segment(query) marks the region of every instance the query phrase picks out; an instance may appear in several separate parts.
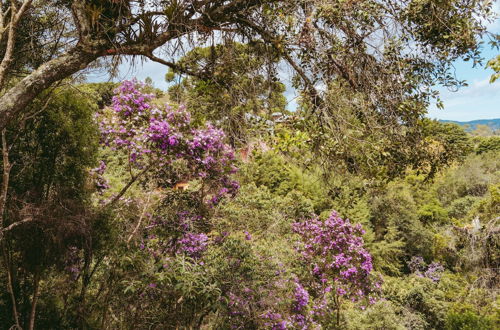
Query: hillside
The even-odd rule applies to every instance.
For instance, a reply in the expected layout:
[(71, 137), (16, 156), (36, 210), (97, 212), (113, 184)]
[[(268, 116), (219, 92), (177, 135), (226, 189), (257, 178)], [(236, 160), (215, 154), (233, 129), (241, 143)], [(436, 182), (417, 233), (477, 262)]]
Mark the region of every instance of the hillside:
[(493, 119), (484, 119), (468, 121), (465, 122), (448, 120), (440, 120), (440, 122), (447, 123), (454, 123), (464, 127), (467, 131), (471, 131), (476, 129), (478, 124), (479, 125), (485, 125), (489, 127), (493, 130), (499, 130), (500, 128), (500, 118), (497, 118)]

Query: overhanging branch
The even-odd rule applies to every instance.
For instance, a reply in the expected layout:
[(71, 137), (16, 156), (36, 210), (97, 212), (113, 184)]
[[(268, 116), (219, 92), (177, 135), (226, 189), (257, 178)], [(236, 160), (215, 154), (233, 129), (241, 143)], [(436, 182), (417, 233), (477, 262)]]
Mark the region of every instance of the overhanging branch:
[(269, 32), (264, 29), (253, 22), (243, 17), (238, 17), (237, 20), (240, 24), (244, 25), (250, 28), (260, 35), (264, 40), (272, 45), (276, 50), (289, 64), (300, 77), (303, 81), (307, 92), (311, 98), (312, 103), (315, 110), (321, 108), (323, 104), (323, 99), (322, 99), (310, 78), (309, 78), (305, 72), (294, 60), (287, 51), (283, 49), (275, 37)]

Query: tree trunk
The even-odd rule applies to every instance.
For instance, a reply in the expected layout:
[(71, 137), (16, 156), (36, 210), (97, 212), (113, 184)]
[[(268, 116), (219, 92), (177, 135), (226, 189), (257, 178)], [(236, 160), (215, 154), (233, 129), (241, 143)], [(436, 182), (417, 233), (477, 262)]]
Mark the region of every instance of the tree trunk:
[(4, 214), (8, 191), (9, 186), (11, 165), (9, 159), (9, 146), (7, 142), (6, 130), (2, 129), (1, 135), (2, 151), (3, 169), (2, 178), (2, 184), (0, 190), (0, 241), (2, 240), (2, 236), (4, 225)]
[(99, 56), (96, 52), (87, 52), (78, 45), (67, 53), (44, 64), (23, 79), (13, 87), (0, 97), (0, 130), (4, 129), (10, 121), (41, 93), (45, 89), (55, 82), (63, 79), (85, 68)]
[(36, 312), (36, 307), (39, 294), (39, 293), (40, 271), (36, 270), (34, 276), (34, 281), (33, 279), (34, 284), (33, 295), (31, 309), (29, 324), (29, 330), (33, 330), (34, 328)]
[(5, 209), (10, 178), (11, 165), (9, 159), (9, 146), (7, 142), (6, 130), (2, 129), (1, 135), (3, 167), (2, 184), (0, 190), (0, 247), (2, 251), (2, 255), (7, 275), (7, 287), (11, 300), (14, 320), (18, 329), (21, 329), (17, 309), (17, 300), (15, 296), (13, 285), (12, 270), (10, 260), (5, 243), (3, 240), (4, 216)]
[(12, 310), (14, 321), (17, 329), (21, 329), (17, 308), (17, 300), (14, 291), (12, 271), (11, 264), (10, 265), (7, 249), (4, 242), (0, 242), (1, 249), (2, 251), (2, 255), (7, 275), (7, 289), (11, 298)]

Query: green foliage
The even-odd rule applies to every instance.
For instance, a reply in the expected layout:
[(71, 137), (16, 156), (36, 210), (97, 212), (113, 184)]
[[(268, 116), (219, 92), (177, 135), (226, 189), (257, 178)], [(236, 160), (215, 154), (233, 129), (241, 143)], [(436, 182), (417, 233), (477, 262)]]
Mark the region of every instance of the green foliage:
[(230, 203), (225, 203), (220, 211), (220, 230), (232, 230), (243, 229), (259, 235), (271, 235), (274, 233), (286, 233), (291, 223), (289, 216), (296, 212), (307, 212), (308, 208), (307, 204), (303, 208), (299, 204), (295, 204), (296, 200), (288, 201), (282, 197), (273, 195), (265, 185), (258, 188), (255, 184), (251, 183), (242, 187), (237, 197)]
[(279, 60), (278, 56), (270, 54), (267, 58), (262, 55), (269, 47), (262, 43), (243, 44), (234, 42), (227, 43), (210, 47), (193, 49), (177, 62), (178, 70), (170, 70), (166, 78), (171, 81), (175, 80), (175, 74), (181, 74), (187, 72), (198, 72), (201, 73), (181, 80), (169, 89), (170, 98), (174, 101), (180, 103), (185, 103), (194, 115), (196, 121), (216, 121), (229, 135), (233, 144), (243, 144), (249, 139), (245, 136), (257, 134), (259, 124), (265, 124), (267, 120), (271, 119), (271, 114), (284, 111), (286, 100), (283, 94), (285, 87), (278, 79), (272, 65)]
[(476, 214), (484, 221), (490, 221), (495, 219), (500, 213), (500, 184), (497, 184), (489, 186), (488, 196), (476, 204), (474, 210), (469, 214), (472, 215)]
[(33, 112), (40, 107), (45, 107), (44, 111), (39, 115), (23, 123), (20, 130), (18, 126), (12, 127), (10, 135), (15, 143), (11, 152), (11, 162), (24, 165), (14, 167), (11, 173), (14, 191), (20, 195), (29, 192), (37, 198), (47, 198), (51, 193), (52, 188), (56, 187), (60, 194), (66, 198), (84, 197), (87, 173), (88, 167), (95, 165), (98, 142), (98, 135), (97, 128), (92, 119), (96, 106), (88, 95), (64, 89), (54, 91), (36, 102), (33, 106)]
[[(413, 196), (410, 188), (407, 184), (394, 182), (388, 185), (385, 192), (376, 194), (371, 200), (372, 220), (377, 240), (381, 240), (387, 232), (387, 228), (395, 227), (400, 238), (406, 243), (405, 248), (405, 253), (407, 258), (414, 255), (429, 256), (432, 237), (431, 233), (425, 228), (423, 223), (418, 220), (418, 208)], [(393, 234), (389, 237), (397, 236)]]
[[(471, 34), (469, 28), (478, 24), (472, 17), (459, 14), (468, 10), (470, 4), (460, 3), (453, 1), (416, 0), (411, 2), (405, 13), (409, 25), (416, 28), (416, 37), (421, 40), (425, 40), (431, 48), (437, 49), (440, 56), (447, 56), (451, 53), (455, 56), (462, 54), (467, 51), (470, 47), (476, 43), (475, 35)], [(446, 20), (446, 24), (442, 23)]]
[(491, 329), (496, 329), (493, 321), (490, 317), (478, 314), (473, 306), (467, 305), (458, 305), (449, 312), (447, 316), (446, 323), (446, 329), (453, 330), (469, 330), (482, 329), (486, 330)]
[(500, 76), (500, 55), (498, 55), (498, 56), (488, 61), (487, 66), (496, 72), (493, 74), (492, 75), (490, 79), (490, 83), (492, 83), (496, 81)]
[(368, 242), (367, 246), (372, 254), (375, 269), (389, 275), (400, 275), (403, 267), (402, 261), (405, 253), (404, 249), (406, 245), (404, 241), (400, 238), (400, 234), (395, 226), (390, 226), (382, 239), (376, 241)]
[(456, 161), (462, 161), (472, 150), (472, 146), (471, 139), (462, 127), (458, 125), (450, 123), (442, 123), (436, 120), (423, 119), (421, 123), (423, 127), (423, 142), (426, 146), (423, 160), (421, 165), (429, 176), (434, 176), (438, 170), (450, 165)]
[(500, 165), (498, 161), (498, 154), (493, 152), (480, 155), (472, 155), (467, 158), (461, 166), (444, 171), (436, 180), (438, 199), (447, 207), (452, 201), (469, 195), (479, 197), (484, 196), (488, 189), (489, 185), (499, 182), (500, 178), (499, 173)]
[(448, 213), (451, 218), (460, 219), (464, 218), (469, 212), (473, 206), (481, 197), (468, 195), (463, 197), (453, 200), (450, 204), (448, 208)]
[(113, 90), (120, 85), (117, 83), (107, 82), (105, 83), (91, 83), (83, 85), (82, 88), (91, 90), (89, 97), (92, 97), (97, 104), (98, 108), (101, 109), (105, 107), (105, 106), (109, 106), (112, 102), (112, 98), (114, 94)]
[(480, 154), (488, 152), (497, 152), (497, 154), (500, 150), (500, 136), (492, 136), (490, 137), (486, 137), (480, 138), (480, 139), (475, 148), (475, 150), (476, 154)]
[(418, 216), (420, 221), (425, 224), (438, 223), (442, 223), (446, 222), (448, 218), (448, 214), (447, 210), (442, 207), (440, 201), (435, 198), (428, 203), (420, 207), (418, 211)]
[[(380, 301), (370, 306), (366, 310), (362, 311), (355, 308), (350, 308), (345, 315), (346, 323), (346, 329), (361, 329), (365, 330), (369, 329), (386, 330), (401, 330), (408, 329), (405, 325), (402, 317), (398, 315), (398, 306), (389, 301)], [(411, 327), (411, 329), (418, 329), (418, 327)]]
[[(66, 326), (60, 315), (61, 300), (59, 295), (51, 295), (48, 290), (59, 281), (70, 287), (60, 275), (65, 273), (66, 263), (73, 251), (87, 255), (91, 253), (99, 254), (112, 238), (113, 229), (110, 225), (110, 216), (96, 211), (90, 204), (90, 199), (93, 189), (89, 183), (89, 169), (95, 165), (99, 135), (92, 117), (98, 106), (94, 101), (98, 98), (90, 88), (80, 86), (79, 92), (69, 88), (57, 88), (44, 94), (30, 106), (31, 115), (8, 127), (6, 141), (9, 151), (9, 159), (12, 165), (6, 209), (3, 215), (6, 225), (28, 219), (26, 223), (17, 227), (6, 235), (0, 245), (4, 256), (11, 256), (2, 260), (2, 268), (0, 278), (5, 278), (4, 265), (10, 268), (11, 272), (16, 274), (14, 285), (16, 291), (19, 315), (26, 319), (31, 309), (30, 303), (34, 285), (40, 285), (41, 289), (38, 319), (42, 326)], [(13, 319), (10, 296), (1, 297), (9, 306), (0, 317), (1, 325), (11, 324)]]
[(294, 191), (309, 200), (313, 207), (315, 212), (318, 214), (329, 209), (331, 205), (327, 195), (327, 190), (325, 186), (322, 182), (321, 174), (313, 169), (307, 170), (301, 168), (286, 158), (273, 152), (255, 152), (252, 164), (242, 169), (243, 177), (242, 182), (254, 181), (257, 187), (263, 186), (267, 187), (270, 192), (284, 197)]
[[(408, 310), (402, 313), (402, 315), (410, 318), (402, 321), (410, 328), (418, 328), (422, 329), (431, 328), (444, 328), (446, 323), (447, 314), (452, 305), (458, 297), (466, 293), (463, 291), (465, 282), (462, 278), (453, 275), (445, 274), (437, 284), (426, 278), (423, 278), (413, 275), (403, 278), (387, 278), (383, 288), (385, 297), (390, 301)], [(407, 323), (413, 323), (411, 326)], [(411, 314), (407, 312), (411, 310)]]

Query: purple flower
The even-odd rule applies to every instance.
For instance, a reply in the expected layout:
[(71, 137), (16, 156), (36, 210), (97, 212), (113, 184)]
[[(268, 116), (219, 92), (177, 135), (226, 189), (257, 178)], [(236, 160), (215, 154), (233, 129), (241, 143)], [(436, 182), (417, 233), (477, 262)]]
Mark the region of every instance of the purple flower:
[(424, 274), (424, 276), (430, 279), (435, 282), (437, 282), (440, 280), (441, 276), (444, 271), (444, 267), (439, 263), (438, 262), (434, 262), (430, 264), (428, 268)]
[(412, 273), (419, 277), (423, 277), (431, 279), (434, 282), (438, 282), (440, 279), (444, 271), (444, 267), (440, 263), (436, 262), (431, 263), (427, 266), (424, 260), (421, 256), (415, 256), (407, 263)]
[[(300, 254), (304, 263), (314, 265), (311, 272), (316, 282), (310, 285), (322, 294), (317, 299), (324, 299), (332, 287), (337, 287), (335, 294), (356, 300), (363, 298), (368, 298), (377, 291), (380, 286), (371, 274), (373, 268), (371, 255), (364, 248), (364, 243), (362, 238), (363, 232), (362, 228), (359, 224), (353, 225), (347, 220), (341, 219), (335, 211), (323, 222), (316, 217), (302, 222), (293, 224), (293, 230), (300, 236), (301, 240), (296, 248)], [(327, 304), (326, 303), (313, 303), (316, 308), (316, 312), (320, 312), (319, 306), (326, 308)]]
[(295, 300), (295, 311), (299, 312), (303, 310), (307, 305), (309, 301), (309, 294), (300, 283), (296, 282), (296, 287), (294, 292)]
[(99, 194), (102, 194), (105, 190), (109, 189), (109, 183), (106, 178), (105, 179), (103, 175), (107, 167), (105, 161), (101, 160), (98, 167), (91, 169), (90, 172), (94, 176), (95, 180), (95, 185)]
[[(238, 189), (238, 183), (230, 179), (230, 175), (236, 171), (234, 153), (231, 147), (225, 143), (225, 136), (224, 132), (210, 124), (195, 128), (192, 127), (190, 115), (182, 105), (176, 108), (170, 106), (158, 107), (151, 102), (155, 96), (144, 92), (145, 85), (134, 79), (122, 83), (115, 91), (111, 107), (105, 109), (94, 118), (98, 122), (102, 137), (101, 141), (103, 145), (117, 152), (121, 152), (128, 156), (129, 165), (132, 170), (142, 170), (150, 164), (156, 164), (148, 170), (159, 176), (172, 176), (171, 181), (178, 180), (190, 180), (194, 178), (200, 178), (206, 187), (215, 193), (205, 202), (210, 206), (214, 206), (227, 197), (234, 197)], [(99, 179), (97, 185), (99, 190), (107, 189), (107, 182)], [(182, 164), (181, 168), (171, 171), (170, 165), (174, 163)], [(95, 171), (103, 172), (102, 166)]]
[(179, 242), (180, 246), (179, 251), (183, 252), (192, 257), (196, 258), (200, 257), (202, 253), (206, 250), (208, 242), (208, 236), (205, 234), (186, 233), (183, 237)]

